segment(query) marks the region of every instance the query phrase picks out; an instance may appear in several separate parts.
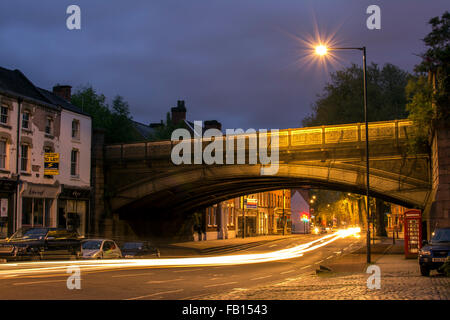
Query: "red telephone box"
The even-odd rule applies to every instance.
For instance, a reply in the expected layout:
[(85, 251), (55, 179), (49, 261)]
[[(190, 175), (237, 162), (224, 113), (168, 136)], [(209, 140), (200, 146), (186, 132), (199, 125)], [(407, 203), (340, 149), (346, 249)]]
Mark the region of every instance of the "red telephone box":
[(422, 245), (422, 220), (421, 211), (416, 209), (405, 210), (404, 217), (404, 240), (405, 254), (405, 258), (417, 258), (418, 252)]

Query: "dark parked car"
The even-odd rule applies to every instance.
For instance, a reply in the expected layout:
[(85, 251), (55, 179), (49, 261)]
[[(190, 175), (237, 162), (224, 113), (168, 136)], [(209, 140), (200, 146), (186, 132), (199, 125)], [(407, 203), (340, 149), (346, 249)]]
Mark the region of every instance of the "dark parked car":
[(125, 242), (121, 249), (122, 253), (123, 258), (139, 258), (160, 257), (160, 253), (159, 250), (146, 241), (137, 241), (133, 242)]
[(420, 251), (418, 259), (419, 259), (420, 271), (423, 276), (429, 276), (431, 270), (435, 269), (439, 269), (445, 262), (449, 258), (450, 246), (450, 228), (441, 228), (435, 230), (429, 244), (424, 241), (424, 245)]
[(54, 228), (31, 228), (29, 229), (20, 229), (10, 237), (0, 243), (0, 259), (13, 260), (32, 260), (69, 258), (75, 259), (81, 256), (81, 242), (76, 232), (72, 232), (64, 229)]

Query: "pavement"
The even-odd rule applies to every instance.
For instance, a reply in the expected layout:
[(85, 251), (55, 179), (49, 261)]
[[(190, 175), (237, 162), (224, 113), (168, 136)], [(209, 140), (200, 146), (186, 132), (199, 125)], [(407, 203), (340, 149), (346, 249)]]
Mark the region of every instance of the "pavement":
[(360, 248), (349, 254), (343, 255), (329, 263), (324, 262), (321, 268), (292, 277), (274, 285), (262, 285), (244, 290), (235, 290), (203, 297), (203, 299), (220, 300), (239, 300), (243, 299), (264, 300), (450, 300), (450, 279), (433, 271), (430, 277), (424, 277), (420, 275), (417, 259), (405, 259), (403, 253), (403, 240), (397, 240), (394, 246), (391, 239), (378, 239), (372, 249), (372, 263), (380, 268), (380, 289), (369, 289), (367, 284), (371, 273), (366, 273), (367, 268), (365, 248)]

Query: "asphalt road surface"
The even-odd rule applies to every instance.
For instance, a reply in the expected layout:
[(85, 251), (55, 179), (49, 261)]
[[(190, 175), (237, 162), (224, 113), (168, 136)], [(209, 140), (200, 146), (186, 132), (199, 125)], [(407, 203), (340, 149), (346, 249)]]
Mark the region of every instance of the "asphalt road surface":
[[(30, 263), (12, 263), (0, 264), (0, 299), (103, 299), (137, 300), (146, 299), (156, 300), (161, 299), (179, 300), (188, 299), (203, 299), (212, 294), (240, 288), (244, 289), (263, 284), (275, 284), (302, 273), (310, 272), (318, 268), (320, 264), (328, 262), (340, 255), (348, 253), (364, 245), (363, 240), (353, 237), (348, 237), (333, 242), (311, 251), (305, 252), (302, 256), (285, 260), (237, 265), (207, 265), (158, 267), (117, 265), (112, 268), (85, 267), (80, 269), (80, 288), (68, 289), (67, 282), (72, 273), (67, 273), (67, 268), (71, 265), (70, 261), (60, 264), (59, 269), (49, 268), (49, 264), (40, 262)], [(242, 254), (266, 253), (294, 247), (321, 237), (310, 235), (298, 235), (235, 253)], [(71, 283), (76, 283), (72, 278)]]

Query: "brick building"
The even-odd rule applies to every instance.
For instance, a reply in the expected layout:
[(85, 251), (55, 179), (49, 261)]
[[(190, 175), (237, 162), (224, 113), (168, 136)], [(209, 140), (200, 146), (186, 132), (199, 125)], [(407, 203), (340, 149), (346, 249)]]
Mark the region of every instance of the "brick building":
[[(91, 133), (91, 117), (70, 103), (71, 86), (55, 86), (52, 92), (35, 86), (21, 71), (0, 68), (0, 105), (1, 109), (0, 128), (0, 194), (2, 209), (0, 219), (0, 236), (7, 236), (23, 227), (62, 227), (76, 230), (81, 235), (85, 234), (89, 224)], [(58, 170), (56, 175), (44, 171), (45, 153), (56, 153), (59, 157)]]

